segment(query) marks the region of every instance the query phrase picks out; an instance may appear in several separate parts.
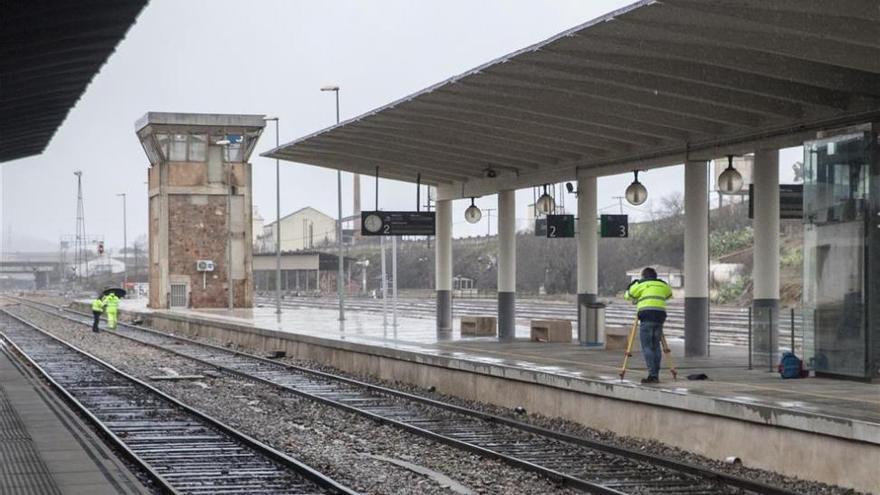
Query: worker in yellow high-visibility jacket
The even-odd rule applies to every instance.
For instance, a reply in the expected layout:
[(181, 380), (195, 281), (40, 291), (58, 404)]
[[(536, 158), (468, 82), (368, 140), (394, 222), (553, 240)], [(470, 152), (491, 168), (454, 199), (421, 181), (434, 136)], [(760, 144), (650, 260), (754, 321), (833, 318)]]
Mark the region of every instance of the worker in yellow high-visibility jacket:
[(633, 282), (627, 290), (624, 296), (626, 300), (636, 304), (639, 322), (639, 333), (642, 352), (645, 359), (649, 374), (647, 378), (642, 379), (642, 383), (658, 383), (662, 355), (661, 342), (663, 327), (666, 317), (666, 301), (672, 297), (672, 290), (666, 282), (658, 279), (656, 271), (651, 266), (642, 270), (641, 279)]
[(99, 293), (99, 295), (91, 302), (91, 308), (93, 315), (93, 323), (92, 328), (93, 332), (99, 332), (99, 324), (100, 318), (104, 310), (104, 303)]
[(112, 292), (109, 292), (103, 299), (107, 316), (107, 328), (112, 330), (116, 328), (117, 324), (117, 319), (119, 300), (118, 296)]

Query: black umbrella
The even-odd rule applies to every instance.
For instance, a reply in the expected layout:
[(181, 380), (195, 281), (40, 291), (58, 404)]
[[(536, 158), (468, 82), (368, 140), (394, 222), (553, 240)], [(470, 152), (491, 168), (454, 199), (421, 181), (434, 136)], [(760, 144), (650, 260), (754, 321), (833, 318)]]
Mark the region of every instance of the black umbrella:
[(125, 298), (126, 294), (126, 290), (125, 290), (121, 288), (107, 288), (103, 290), (102, 295), (107, 295), (111, 293), (114, 293), (117, 297), (121, 298)]

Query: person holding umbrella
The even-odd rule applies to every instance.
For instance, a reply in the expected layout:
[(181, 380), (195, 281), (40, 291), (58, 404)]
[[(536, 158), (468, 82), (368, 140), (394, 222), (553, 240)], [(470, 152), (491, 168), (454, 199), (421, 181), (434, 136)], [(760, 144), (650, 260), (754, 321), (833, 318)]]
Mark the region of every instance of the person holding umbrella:
[(93, 315), (93, 323), (92, 328), (93, 332), (99, 332), (99, 324), (100, 318), (104, 310), (104, 303), (100, 293), (91, 303), (91, 307)]
[(120, 297), (120, 292), (122, 297), (126, 296), (124, 289), (109, 288), (104, 291), (105, 295), (103, 299), (103, 302), (105, 306), (107, 315), (107, 329), (116, 329), (117, 321), (118, 308)]

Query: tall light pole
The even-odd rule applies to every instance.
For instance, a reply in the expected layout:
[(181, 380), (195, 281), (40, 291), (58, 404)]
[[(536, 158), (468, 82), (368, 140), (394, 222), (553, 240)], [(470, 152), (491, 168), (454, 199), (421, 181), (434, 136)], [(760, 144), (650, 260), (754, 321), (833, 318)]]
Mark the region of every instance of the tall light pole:
[(228, 188), (227, 201), (226, 224), (227, 228), (227, 265), (226, 274), (227, 278), (228, 306), (229, 311), (233, 311), (234, 307), (234, 291), (232, 273), (232, 225), (231, 218), (232, 196), (232, 169), (231, 162), (227, 159), (228, 147), (231, 142), (228, 138), (215, 142), (222, 147), (221, 159), (226, 162), (227, 172), (227, 184)]
[[(280, 198), (280, 170), (279, 159), (276, 157), (276, 211), (275, 234), (276, 268), (276, 314), (281, 314), (281, 249)], [(276, 149), (279, 145), (279, 117), (265, 117), (264, 121), (274, 121), (276, 134)]]
[[(343, 280), (343, 259), (342, 218), (342, 182), (341, 169), (337, 169), (337, 185), (338, 213), (337, 239), (338, 257), (338, 268), (337, 283), (339, 306), (339, 320), (344, 321), (344, 303)], [(339, 102), (339, 86), (323, 86), (320, 91), (331, 91), (335, 93), (336, 105), (336, 122), (338, 125), (340, 121)]]
[(127, 278), (127, 220), (126, 197), (126, 193), (120, 193), (116, 196), (121, 196), (123, 201), (123, 228), (124, 246), (123, 248), (124, 264), (123, 290), (126, 288), (128, 279)]

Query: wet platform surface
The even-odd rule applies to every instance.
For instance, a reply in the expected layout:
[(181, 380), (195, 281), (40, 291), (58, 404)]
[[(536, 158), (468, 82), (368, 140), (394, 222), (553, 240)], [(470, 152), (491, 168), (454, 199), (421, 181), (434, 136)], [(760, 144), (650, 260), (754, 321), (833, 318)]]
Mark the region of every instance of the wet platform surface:
[[(677, 382), (672, 380), (665, 360), (660, 385), (640, 385), (639, 380), (648, 375), (640, 352), (634, 352), (624, 382), (618, 376), (623, 357), (623, 351), (591, 349), (575, 344), (528, 342), (529, 328), (523, 321), (517, 325), (517, 342), (501, 343), (492, 337), (460, 338), (458, 318), (451, 341), (437, 340), (433, 319), (399, 317), (395, 328), (390, 312), (385, 326), (382, 313), (348, 311), (343, 325), (338, 322), (338, 311), (312, 308), (284, 309), (279, 319), (273, 307), (259, 307), (251, 310), (173, 310), (173, 314), (203, 318), (265, 329), (471, 362), (611, 385), (630, 390), (623, 395), (634, 396), (630, 392), (661, 392), (681, 399), (678, 403), (688, 404), (688, 397), (697, 397), (741, 405), (803, 413), (808, 416), (821, 416), (826, 420), (864, 423), (880, 431), (880, 385), (846, 380), (819, 378), (782, 380), (778, 373), (769, 371), (770, 363), (753, 363), (753, 369), (748, 370), (748, 356), (746, 347), (730, 345), (713, 345), (709, 357), (683, 358), (683, 340), (671, 338), (669, 342), (679, 374)], [(124, 301), (122, 310), (146, 311), (144, 301)], [(687, 375), (705, 373), (709, 379), (702, 381), (687, 381)]]
[(28, 374), (17, 361), (13, 361), (5, 352), (0, 352), (0, 493), (46, 495), (77, 494), (133, 494), (148, 493), (122, 464), (75, 416), (66, 406), (49, 393), (48, 389)]

